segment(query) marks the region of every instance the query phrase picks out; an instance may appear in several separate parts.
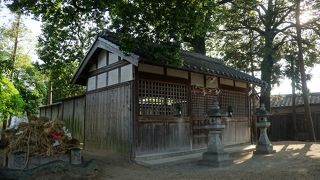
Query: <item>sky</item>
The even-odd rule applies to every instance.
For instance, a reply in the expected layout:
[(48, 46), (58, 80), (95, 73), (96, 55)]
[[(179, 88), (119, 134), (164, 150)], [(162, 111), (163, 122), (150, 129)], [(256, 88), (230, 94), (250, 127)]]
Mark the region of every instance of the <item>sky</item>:
[[(30, 55), (31, 56), (33, 61), (40, 61), (36, 53), (36, 49), (35, 47), (37, 42), (37, 38), (41, 33), (41, 22), (34, 20), (33, 20), (31, 16), (22, 16), (22, 22), (27, 28), (31, 32), (27, 35), (31, 37), (29, 37), (27, 38), (28, 42), (23, 41), (22, 43), (25, 43), (25, 47), (24, 45), (25, 48), (26, 46), (25, 53)], [(10, 23), (14, 18), (13, 14), (11, 13), (10, 13), (9, 9), (4, 6), (3, 3), (1, 3), (0, 8), (0, 26), (8, 26)]]
[[(23, 16), (23, 21), (24, 23), (31, 32), (31, 38), (33, 42), (28, 43), (28, 48), (27, 53), (31, 55), (33, 61), (38, 61), (42, 62), (38, 58), (35, 47), (36, 45), (37, 38), (41, 33), (41, 22), (35, 20), (30, 17)], [(310, 92), (320, 92), (320, 80), (320, 64), (316, 64), (313, 68), (308, 68), (306, 72), (312, 75), (312, 79), (307, 83), (309, 90), (310, 88)], [(272, 89), (271, 94), (273, 95), (286, 94), (290, 94), (291, 92), (291, 82), (289, 79), (285, 78), (280, 80), (280, 82), (279, 86), (275, 85)], [(1, 8), (0, 11), (0, 25), (4, 25), (9, 23), (8, 22), (14, 18), (10, 13), (10, 11), (6, 8)]]
[[(312, 92), (320, 92), (320, 65), (318, 64), (311, 68), (307, 68), (306, 73), (311, 74), (312, 77), (311, 80), (307, 82), (307, 85), (311, 93)], [(272, 95), (287, 94), (291, 94), (291, 80), (287, 78), (283, 79), (281, 79), (280, 86), (274, 86), (271, 93)]]

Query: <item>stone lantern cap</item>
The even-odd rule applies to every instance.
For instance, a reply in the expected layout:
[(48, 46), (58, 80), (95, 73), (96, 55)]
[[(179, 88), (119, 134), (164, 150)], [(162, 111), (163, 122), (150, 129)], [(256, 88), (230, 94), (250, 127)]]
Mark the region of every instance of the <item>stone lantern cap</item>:
[(214, 98), (213, 107), (210, 109), (209, 109), (207, 113), (208, 117), (218, 117), (227, 116), (227, 114), (222, 112), (220, 109), (219, 104), (218, 106), (218, 102), (216, 98)]
[(261, 117), (266, 117), (272, 115), (271, 113), (267, 111), (264, 104), (261, 104), (260, 108), (256, 111), (255, 115)]

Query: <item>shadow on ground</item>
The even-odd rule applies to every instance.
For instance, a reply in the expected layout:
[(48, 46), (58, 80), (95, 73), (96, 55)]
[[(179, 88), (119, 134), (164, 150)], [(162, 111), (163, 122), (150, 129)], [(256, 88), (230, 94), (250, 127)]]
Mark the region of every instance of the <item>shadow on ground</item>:
[(99, 159), (101, 168), (98, 179), (217, 179), (221, 180), (226, 179), (279, 179), (283, 180), (288, 179), (320, 179), (320, 144), (316, 143), (314, 144), (306, 142), (277, 142), (273, 145), (277, 153), (266, 155), (255, 155), (251, 152), (242, 154), (232, 155), (234, 162), (232, 165), (226, 167), (218, 168), (199, 166), (196, 161), (185, 163), (150, 168), (134, 164), (126, 163), (122, 161), (112, 160), (107, 158), (103, 160)]

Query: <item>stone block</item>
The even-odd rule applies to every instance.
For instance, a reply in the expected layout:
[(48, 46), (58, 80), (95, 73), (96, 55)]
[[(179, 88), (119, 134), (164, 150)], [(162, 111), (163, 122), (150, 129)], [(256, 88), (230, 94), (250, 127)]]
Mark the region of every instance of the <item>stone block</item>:
[(76, 148), (72, 149), (70, 151), (70, 163), (75, 165), (80, 164), (82, 163), (81, 150), (82, 149)]
[(216, 153), (210, 152), (206, 152), (204, 153), (203, 154), (203, 158), (197, 163), (200, 165), (202, 165), (214, 167), (221, 167), (226, 166), (232, 164), (232, 160), (230, 159), (229, 154), (224, 152), (225, 153)]

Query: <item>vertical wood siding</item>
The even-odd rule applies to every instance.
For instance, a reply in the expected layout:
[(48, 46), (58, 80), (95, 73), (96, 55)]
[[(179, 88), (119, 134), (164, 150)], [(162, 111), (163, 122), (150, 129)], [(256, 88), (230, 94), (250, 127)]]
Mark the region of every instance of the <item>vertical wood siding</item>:
[(85, 146), (86, 150), (93, 151), (111, 152), (118, 153), (124, 155), (129, 155), (132, 141), (132, 111), (133, 109), (131, 101), (132, 95), (132, 83), (126, 83), (126, 84), (102, 91), (93, 92), (86, 95), (85, 138)]
[(66, 127), (72, 133), (73, 137), (81, 141), (82, 143), (84, 140), (84, 122), (85, 102), (85, 98), (83, 97), (84, 98), (72, 99), (64, 101), (63, 100), (63, 105), (62, 109), (63, 113), (62, 119), (64, 120)]
[(187, 117), (180, 118), (176, 117), (164, 116), (138, 116), (139, 125), (138, 142), (138, 154), (152, 153), (156, 153), (168, 151), (185, 150), (190, 150), (190, 129), (189, 118)]
[[(269, 129), (268, 128), (268, 133), (270, 140), (274, 141), (285, 140), (295, 140), (294, 136), (292, 118), (292, 114), (274, 114), (268, 118), (271, 123), (271, 125)], [(297, 120), (297, 134), (298, 140), (312, 140), (312, 138), (302, 134), (307, 131), (304, 126), (304, 114), (298, 112), (296, 116)], [(316, 138), (318, 141), (320, 138), (320, 112), (312, 112), (312, 116)]]
[(248, 106), (249, 101), (247, 93), (228, 90), (222, 90), (222, 92), (220, 96), (220, 108), (225, 111), (228, 111), (228, 106), (232, 106), (233, 108), (233, 116), (224, 118), (226, 126), (226, 129), (223, 131), (222, 138), (224, 145), (232, 145), (237, 144), (246, 143), (250, 142), (250, 133), (249, 110), (249, 104)]
[(84, 95), (79, 97), (69, 98), (65, 100), (62, 100), (62, 102), (46, 106), (40, 107), (40, 117), (45, 117), (51, 119), (60, 119), (64, 121), (65, 123), (66, 128), (71, 132), (72, 136), (73, 137), (77, 139), (81, 142), (84, 142), (84, 121), (85, 103), (85, 99)]

